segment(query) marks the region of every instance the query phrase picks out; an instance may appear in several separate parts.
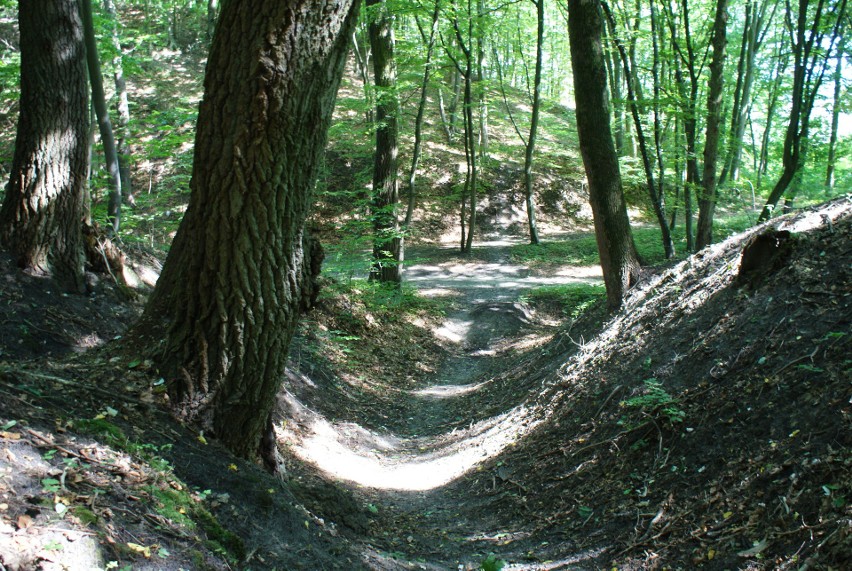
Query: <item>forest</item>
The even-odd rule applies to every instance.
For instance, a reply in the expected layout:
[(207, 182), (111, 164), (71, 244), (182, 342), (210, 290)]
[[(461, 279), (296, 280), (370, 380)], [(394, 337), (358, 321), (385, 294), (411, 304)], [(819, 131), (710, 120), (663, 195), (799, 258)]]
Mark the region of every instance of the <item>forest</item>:
[(852, 367), (852, 239), (852, 16), (845, 0), (363, 0), (0, 0), (0, 428), (0, 569), (291, 569), (450, 570), (663, 569), (846, 569), (852, 559)]

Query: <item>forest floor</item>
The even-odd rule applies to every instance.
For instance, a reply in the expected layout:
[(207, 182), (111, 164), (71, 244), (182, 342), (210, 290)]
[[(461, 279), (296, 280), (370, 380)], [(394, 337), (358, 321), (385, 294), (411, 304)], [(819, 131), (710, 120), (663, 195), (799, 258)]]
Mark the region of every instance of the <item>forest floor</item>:
[(619, 313), (608, 317), (599, 303), (577, 317), (528, 305), (524, 291), (544, 281), (595, 281), (595, 269), (570, 267), (541, 274), (510, 261), (505, 242), (482, 243), (468, 258), (433, 246), (412, 249), (408, 278), (423, 294), (446, 300), (444, 315), (416, 312), (402, 316), (367, 309), (344, 297), (327, 296), (307, 319), (295, 343), (276, 425), (290, 474), (284, 483), (229, 455), (212, 440), (174, 421), (166, 411), (162, 380), (138, 348), (114, 340), (140, 309), (103, 279), (89, 297), (57, 295), (46, 281), (21, 275), (4, 258), (0, 278), (0, 561), (5, 569), (499, 569), (649, 569), (844, 569), (852, 558), (852, 466), (850, 326), (852, 322), (852, 203), (843, 198), (770, 223), (793, 234), (789, 245), (746, 281), (737, 278), (741, 250), (759, 228), (724, 241), (676, 265), (649, 270)]

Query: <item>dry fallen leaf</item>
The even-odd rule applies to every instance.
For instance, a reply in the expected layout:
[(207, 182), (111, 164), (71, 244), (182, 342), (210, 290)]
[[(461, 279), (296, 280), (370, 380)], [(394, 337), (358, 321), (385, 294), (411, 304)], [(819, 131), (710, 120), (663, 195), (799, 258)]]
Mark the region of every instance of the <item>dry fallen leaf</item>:
[(17, 525), (18, 529), (25, 529), (30, 527), (34, 524), (32, 517), (26, 514), (21, 514), (17, 519)]

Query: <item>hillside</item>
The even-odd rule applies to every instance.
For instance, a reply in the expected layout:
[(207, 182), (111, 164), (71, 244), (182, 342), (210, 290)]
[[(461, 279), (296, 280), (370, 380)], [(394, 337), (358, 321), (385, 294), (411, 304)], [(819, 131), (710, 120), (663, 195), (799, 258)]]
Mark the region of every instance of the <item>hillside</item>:
[[(37, 361), (17, 358), (16, 314), (25, 302), (4, 305), (2, 384), (2, 522), (0, 556), (6, 569), (104, 567), (110, 562), (131, 569), (223, 568), (476, 569), (491, 553), (514, 569), (673, 568), (842, 568), (850, 555), (849, 391), (850, 243), (852, 206), (845, 198), (771, 223), (793, 233), (792, 248), (779, 266), (741, 285), (735, 283), (742, 245), (761, 228), (732, 238), (666, 270), (649, 274), (620, 313), (604, 320), (596, 310), (558, 328), (513, 300), (488, 299), (500, 289), (480, 290), (478, 303), (468, 308), (473, 336), (460, 346), (434, 335), (434, 325), (413, 319), (398, 327), (423, 326), (418, 342), (423, 372), (402, 383), (393, 377), (407, 366), (376, 354), (385, 369), (369, 369), (371, 355), (361, 354), (361, 376), (342, 376), (301, 351), (282, 396), (282, 436), (291, 480), (282, 484), (174, 422), (163, 411), (159, 377), (130, 347), (106, 347)], [(417, 418), (412, 412), (413, 394), (451, 379), (431, 374), (474, 358), (483, 365)], [(48, 295), (41, 303), (45, 314), (94, 330), (102, 325), (66, 298)], [(334, 477), (334, 455), (304, 463), (312, 438), (315, 452), (336, 443), (348, 452)], [(372, 479), (359, 466), (421, 475), (416, 481)], [(506, 311), (484, 335), (477, 321), (497, 308)], [(4, 299), (14, 299), (14, 270), (4, 269)], [(448, 462), (462, 468), (445, 476), (437, 469)], [(479, 262), (499, 269), (500, 253)], [(374, 390), (378, 378), (397, 391)], [(351, 320), (372, 318), (353, 307)], [(360, 332), (367, 339), (379, 334), (365, 325)], [(394, 425), (392, 419), (410, 418), (407, 426)]]

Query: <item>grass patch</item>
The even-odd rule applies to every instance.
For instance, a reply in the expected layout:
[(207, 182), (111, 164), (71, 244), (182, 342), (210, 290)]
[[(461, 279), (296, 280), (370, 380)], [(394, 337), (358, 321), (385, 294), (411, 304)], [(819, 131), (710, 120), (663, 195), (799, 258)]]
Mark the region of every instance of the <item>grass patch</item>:
[(603, 284), (572, 283), (563, 285), (545, 286), (532, 290), (523, 299), (534, 306), (549, 308), (561, 308), (561, 312), (573, 319), (577, 318), (606, 296), (605, 288)]
[(577, 265), (586, 266), (599, 264), (599, 259), (597, 245), (594, 235), (585, 235), (558, 241), (543, 241), (536, 245), (528, 244), (521, 244), (512, 246), (510, 254), (513, 262), (523, 264), (533, 268), (545, 268), (563, 265)]
[(367, 313), (391, 320), (407, 314), (418, 314), (423, 312), (433, 315), (444, 315), (447, 304), (446, 300), (427, 298), (419, 294), (415, 287), (405, 284), (400, 287), (394, 285), (355, 278), (344, 282), (330, 282), (325, 285), (320, 295), (320, 300), (346, 297), (353, 304), (363, 307)]

